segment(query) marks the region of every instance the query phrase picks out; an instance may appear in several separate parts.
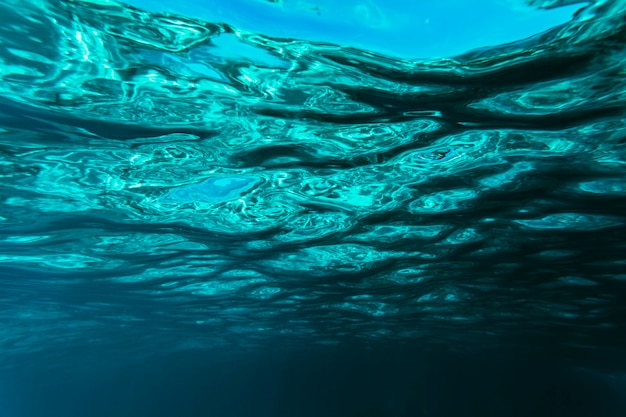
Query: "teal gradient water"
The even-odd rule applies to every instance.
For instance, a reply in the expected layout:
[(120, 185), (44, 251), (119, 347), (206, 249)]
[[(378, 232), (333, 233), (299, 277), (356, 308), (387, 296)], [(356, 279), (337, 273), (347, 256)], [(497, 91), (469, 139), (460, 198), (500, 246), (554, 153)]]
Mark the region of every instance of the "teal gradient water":
[(427, 350), (471, 350), (512, 346), (624, 351), (626, 272), (626, 2), (601, 0), (581, 6), (571, 21), (530, 38), (446, 58), (407, 60), (336, 44), (272, 36), (242, 30), (230, 24), (142, 10), (109, 1), (6, 1), (0, 7), (0, 346), (5, 367), (17, 356), (41, 352), (47, 365), (66, 363), (68, 349), (95, 361), (99, 350), (125, 358), (192, 349), (228, 348), (237, 351), (281, 347), (354, 344), (364, 346), (405, 345)]

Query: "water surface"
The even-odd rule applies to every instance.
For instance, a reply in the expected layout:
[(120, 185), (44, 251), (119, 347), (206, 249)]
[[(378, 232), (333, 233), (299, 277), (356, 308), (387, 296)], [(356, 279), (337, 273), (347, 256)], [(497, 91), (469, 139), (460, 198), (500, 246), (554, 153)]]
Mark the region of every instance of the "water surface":
[[(625, 351), (626, 253), (625, 2), (604, 0), (580, 5), (571, 20), (530, 38), (443, 58), (409, 60), (354, 47), (304, 39), (282, 38), (244, 30), (224, 21), (211, 22), (102, 1), (9, 1), (0, 6), (0, 321), (0, 362), (6, 370), (27, 366), (59, 368), (104, 367), (101, 354), (118, 364), (179, 352), (251, 352), (336, 346), (480, 353), (491, 350), (514, 349), (621, 358)], [(535, 7), (559, 6), (559, 2), (534, 2)]]

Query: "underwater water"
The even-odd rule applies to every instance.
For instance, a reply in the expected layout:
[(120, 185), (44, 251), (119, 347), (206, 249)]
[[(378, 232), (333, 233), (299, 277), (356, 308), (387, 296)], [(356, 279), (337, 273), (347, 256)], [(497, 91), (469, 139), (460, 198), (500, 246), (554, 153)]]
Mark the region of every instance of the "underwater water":
[(623, 416), (626, 402), (626, 2), (603, 0), (581, 3), (553, 0), (529, 2), (539, 13), (570, 7), (570, 19), (531, 36), (439, 57), (409, 59), (411, 45), (389, 52), (334, 42), (253, 32), (230, 22), (156, 11), (104, 0), (6, 0), (0, 8), (0, 417), (51, 416), (428, 416), (477, 415)]

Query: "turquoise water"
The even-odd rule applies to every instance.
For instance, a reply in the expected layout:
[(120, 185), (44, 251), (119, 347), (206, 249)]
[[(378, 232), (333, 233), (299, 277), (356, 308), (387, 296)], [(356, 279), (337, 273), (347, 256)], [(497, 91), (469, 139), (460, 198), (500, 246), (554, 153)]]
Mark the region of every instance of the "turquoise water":
[[(408, 49), (367, 50), (355, 45), (258, 33), (226, 21), (147, 11), (109, 1), (7, 1), (0, 5), (0, 343), (2, 368), (105, 366), (101, 354), (117, 364), (176, 352), (219, 351), (243, 352), (340, 346), (416, 348), (422, 351), (480, 352), (491, 349), (554, 350), (618, 356), (625, 354), (626, 246), (626, 2), (602, 1), (569, 5), (571, 18), (528, 38), (450, 55), (407, 60)], [(536, 8), (558, 6), (558, 2), (531, 3)]]
[(397, 58), (416, 59), (449, 57), (463, 53), (475, 48), (493, 46), (528, 38), (570, 21), (574, 13), (581, 8), (583, 2), (567, 1), (554, 8), (557, 2), (551, 1), (501, 0), (476, 0), (472, 1), (452, 0), (425, 1), (389, 0), (384, 1), (368, 0), (239, 0), (206, 2), (202, 0), (187, 0), (178, 2), (145, 0), (128, 0), (131, 5), (153, 12), (166, 12), (193, 17), (212, 22), (226, 22), (240, 30), (250, 31), (278, 38), (287, 38), (330, 43), (393, 56)]

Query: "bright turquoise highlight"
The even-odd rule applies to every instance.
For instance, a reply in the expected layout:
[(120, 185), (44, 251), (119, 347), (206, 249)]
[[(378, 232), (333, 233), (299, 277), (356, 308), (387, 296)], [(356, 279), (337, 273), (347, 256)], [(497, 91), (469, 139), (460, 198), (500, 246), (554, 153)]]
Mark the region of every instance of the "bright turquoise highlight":
[(272, 37), (303, 39), (359, 48), (404, 59), (451, 57), (474, 49), (522, 40), (568, 22), (585, 2), (554, 8), (544, 9), (555, 3), (519, 0), (440, 0), (436, 1), (414, 0), (340, 0), (240, 0), (209, 2), (198, 0), (191, 0), (180, 2), (137, 0), (130, 0), (128, 3), (147, 10), (162, 12), (167, 11), (214, 22), (226, 22), (237, 26), (240, 30), (251, 31)]
[(241, 194), (252, 186), (257, 180), (254, 178), (220, 177), (216, 178), (211, 178), (199, 184), (195, 184), (179, 187), (171, 190), (164, 196), (164, 201), (168, 201), (184, 203), (203, 202), (216, 202), (227, 201), (241, 196)]

